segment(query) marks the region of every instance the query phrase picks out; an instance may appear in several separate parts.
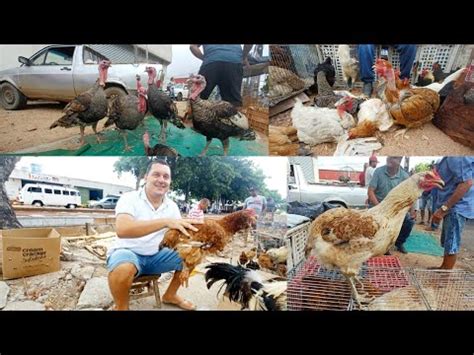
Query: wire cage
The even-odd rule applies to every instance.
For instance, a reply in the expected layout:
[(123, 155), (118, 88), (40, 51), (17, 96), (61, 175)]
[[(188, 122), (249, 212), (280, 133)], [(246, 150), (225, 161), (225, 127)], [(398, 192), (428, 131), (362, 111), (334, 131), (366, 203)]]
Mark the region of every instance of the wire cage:
[[(356, 286), (359, 293), (371, 301), (363, 307), (368, 310), (474, 310), (474, 275), (464, 270), (441, 271), (437, 270), (423, 270), (401, 267), (400, 261), (395, 256), (383, 256), (369, 259), (361, 268)], [(349, 284), (346, 279), (339, 271), (322, 267), (313, 256), (299, 263), (295, 269), (289, 272), (288, 299), (288, 310), (356, 310), (360, 307), (353, 299)]]
[[(343, 79), (342, 68), (338, 54), (338, 44), (329, 44), (311, 45), (270, 45), (271, 58), (269, 100), (271, 107), (286, 99), (294, 96), (308, 88), (314, 83), (314, 70), (318, 64), (324, 61), (327, 57), (331, 57), (336, 73), (335, 89), (346, 89), (347, 86)], [(462, 54), (463, 45), (446, 44), (441, 45), (418, 45), (415, 61), (419, 63), (417, 72), (413, 74), (410, 82), (414, 83), (422, 69), (427, 68), (431, 69), (434, 63), (438, 62), (444, 72), (449, 72), (467, 63), (459, 63), (458, 57)], [(393, 46), (388, 46), (388, 59), (396, 70), (400, 67), (400, 56)], [(351, 57), (358, 58), (357, 45), (349, 45)], [(376, 45), (376, 57), (380, 55), (381, 45)], [(353, 83), (355, 87), (362, 87), (362, 82)]]
[[(268, 61), (251, 65), (251, 66), (248, 70), (244, 70), (244, 78), (242, 84), (242, 101), (243, 105), (242, 112), (248, 117), (250, 127), (259, 132), (268, 135), (269, 117), (269, 104), (267, 96), (268, 90)], [(255, 45), (250, 53), (253, 58), (263, 58), (264, 45)]]

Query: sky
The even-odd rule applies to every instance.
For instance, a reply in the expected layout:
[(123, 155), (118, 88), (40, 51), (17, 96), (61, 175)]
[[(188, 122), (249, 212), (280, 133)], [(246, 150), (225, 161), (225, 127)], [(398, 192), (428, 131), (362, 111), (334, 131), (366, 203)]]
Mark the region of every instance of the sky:
[[(41, 164), (43, 174), (77, 178), (100, 182), (111, 183), (135, 188), (135, 178), (129, 173), (124, 173), (119, 179), (113, 169), (113, 164), (119, 157), (22, 157), (15, 167), (20, 168), (24, 166), (29, 168), (31, 163)], [(286, 172), (287, 166), (287, 158), (283, 157), (251, 157), (250, 160), (254, 162), (254, 165), (262, 170), (267, 177), (264, 181), (270, 190), (277, 190), (284, 199), (286, 196), (286, 182), (287, 176)]]

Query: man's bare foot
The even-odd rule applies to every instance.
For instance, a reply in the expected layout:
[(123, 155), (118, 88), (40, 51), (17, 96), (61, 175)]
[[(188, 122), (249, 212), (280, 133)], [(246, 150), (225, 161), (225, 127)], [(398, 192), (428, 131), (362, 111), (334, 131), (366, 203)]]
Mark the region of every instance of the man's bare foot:
[(169, 296), (165, 294), (162, 298), (162, 302), (165, 304), (169, 304), (174, 305), (184, 310), (196, 310), (196, 306), (191, 302), (181, 297), (176, 294), (172, 296)]

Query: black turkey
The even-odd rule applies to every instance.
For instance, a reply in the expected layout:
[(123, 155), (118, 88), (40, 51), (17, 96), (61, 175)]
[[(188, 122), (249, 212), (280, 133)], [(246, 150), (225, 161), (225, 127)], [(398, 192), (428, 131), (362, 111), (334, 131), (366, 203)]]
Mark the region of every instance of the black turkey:
[(167, 122), (169, 121), (179, 128), (184, 129), (185, 127), (178, 116), (178, 111), (176, 106), (172, 99), (164, 92), (159, 88), (161, 84), (160, 79), (155, 86), (155, 79), (157, 75), (156, 69), (153, 67), (146, 67), (145, 71), (148, 75), (148, 102), (150, 111), (155, 118), (159, 120), (161, 128), (160, 135), (160, 140), (166, 143), (166, 134)]
[(235, 137), (241, 140), (255, 140), (256, 136), (255, 132), (249, 128), (248, 120), (246, 116), (237, 110), (231, 103), (224, 101), (218, 101), (202, 100), (199, 96), (206, 86), (206, 81), (203, 75), (194, 75), (188, 80), (191, 87), (191, 94), (189, 100), (189, 106), (187, 116), (191, 118), (194, 130), (198, 132), (206, 137), (206, 145), (200, 156), (205, 155), (213, 138), (217, 138), (222, 142), (224, 150), (224, 155), (228, 154), (230, 137)]
[(125, 146), (124, 151), (130, 151), (131, 149), (127, 141), (127, 130), (135, 130), (138, 126), (143, 124), (144, 118), (147, 111), (147, 96), (146, 89), (140, 84), (140, 76), (136, 75), (137, 85), (137, 92), (138, 96), (129, 94), (117, 96), (112, 102), (109, 114), (109, 118), (103, 127), (108, 127), (114, 124), (119, 130), (124, 140)]
[(69, 128), (75, 126), (79, 126), (81, 135), (81, 144), (84, 145), (84, 133), (85, 127), (91, 125), (94, 132), (99, 143), (101, 142), (96, 129), (99, 121), (107, 115), (108, 107), (108, 102), (104, 91), (104, 87), (107, 79), (107, 69), (111, 66), (111, 62), (107, 60), (102, 60), (99, 64), (99, 77), (93, 87), (75, 98), (65, 107), (63, 111), (65, 114), (51, 125), (50, 129), (57, 127), (62, 127)]

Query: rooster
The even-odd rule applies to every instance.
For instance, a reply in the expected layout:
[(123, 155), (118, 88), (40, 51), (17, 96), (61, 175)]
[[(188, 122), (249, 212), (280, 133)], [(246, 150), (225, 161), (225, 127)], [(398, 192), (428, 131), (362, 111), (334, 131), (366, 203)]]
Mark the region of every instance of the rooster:
[(383, 255), (393, 246), (399, 234), (406, 213), (421, 195), (423, 191), (429, 191), (435, 188), (442, 188), (444, 183), (436, 171), (429, 171), (415, 174), (394, 188), (381, 203), (367, 210), (363, 211), (341, 208), (332, 209), (327, 211), (314, 220), (310, 228), (309, 235), (305, 251), (307, 258), (311, 255), (315, 256), (320, 264), (329, 268), (337, 268), (346, 278), (350, 285), (353, 297), (362, 309), (361, 303), (371, 301), (358, 293), (356, 288), (355, 281), (361, 282), (357, 279), (362, 264), (371, 257)]
[(423, 87), (429, 85), (435, 81), (435, 76), (434, 78), (433, 72), (427, 69), (423, 69), (416, 83), (416, 86)]
[(209, 270), (204, 274), (208, 290), (216, 282), (222, 280), (224, 281), (221, 287), (226, 286), (224, 294), (232, 301), (240, 303), (243, 309), (266, 311), (282, 311), (287, 310), (287, 281), (277, 281), (271, 280), (263, 281), (257, 272), (246, 268), (225, 263), (213, 263), (205, 267)]
[(190, 274), (201, 261), (205, 254), (209, 253), (214, 254), (223, 250), (234, 234), (242, 230), (251, 228), (252, 224), (256, 223), (256, 214), (254, 210), (250, 209), (238, 211), (217, 220), (206, 218), (204, 220), (204, 224), (198, 226), (198, 231), (188, 231), (191, 237), (188, 237), (178, 230), (172, 229), (167, 231), (159, 247), (161, 249), (165, 247), (177, 250), (184, 264), (183, 271), (180, 277), (181, 283), (186, 285)]
[[(440, 98), (436, 91), (426, 88), (410, 88), (408, 80), (401, 81), (397, 77), (397, 75), (388, 61), (381, 59), (377, 59), (375, 66), (376, 73), (382, 78), (382, 83), (377, 90), (379, 97), (388, 105), (390, 114), (396, 123), (407, 128), (421, 127), (424, 123), (431, 121), (440, 104)], [(406, 132), (406, 129), (397, 134)]]

